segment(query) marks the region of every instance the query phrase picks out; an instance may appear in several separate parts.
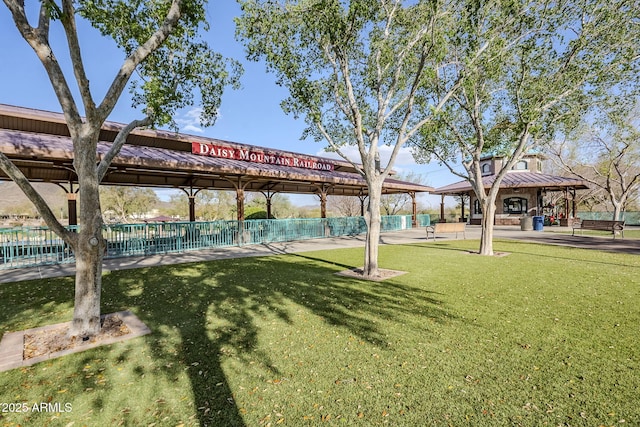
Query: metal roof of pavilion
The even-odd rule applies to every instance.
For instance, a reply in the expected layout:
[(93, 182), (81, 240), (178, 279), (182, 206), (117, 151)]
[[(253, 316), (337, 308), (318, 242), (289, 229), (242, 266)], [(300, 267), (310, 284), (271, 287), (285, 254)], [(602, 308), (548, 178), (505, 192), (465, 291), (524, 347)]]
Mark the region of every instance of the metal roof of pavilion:
[[(579, 179), (545, 174), (533, 172), (517, 171), (511, 171), (506, 173), (500, 185), (500, 189), (519, 188), (542, 188), (551, 191), (556, 191), (563, 190), (567, 188), (580, 189), (585, 189), (589, 188), (585, 181)], [(471, 184), (466, 180), (437, 188), (432, 192), (433, 194), (450, 195), (455, 195), (473, 191)], [(487, 175), (482, 177), (484, 187), (489, 189), (495, 180), (496, 175)]]
[[(320, 188), (328, 188), (327, 193), (333, 195), (361, 195), (367, 192), (365, 181), (348, 162), (214, 139), (157, 130), (135, 130), (130, 136), (105, 177), (102, 184), (160, 187), (231, 190), (240, 182), (246, 191), (264, 191), (309, 194), (317, 193)], [(5, 154), (24, 172), (29, 180), (58, 183), (77, 182), (73, 164), (73, 147), (64, 118), (62, 114), (0, 104), (0, 150)], [(332, 171), (310, 169), (198, 155), (191, 152), (194, 141), (226, 147), (256, 150), (267, 155), (288, 155), (313, 161), (329, 162), (334, 166)], [(434, 188), (389, 178), (384, 182), (383, 193), (429, 192)], [(117, 133), (124, 125), (107, 121), (101, 132), (97, 161), (106, 152)], [(6, 177), (0, 170), (0, 179)]]

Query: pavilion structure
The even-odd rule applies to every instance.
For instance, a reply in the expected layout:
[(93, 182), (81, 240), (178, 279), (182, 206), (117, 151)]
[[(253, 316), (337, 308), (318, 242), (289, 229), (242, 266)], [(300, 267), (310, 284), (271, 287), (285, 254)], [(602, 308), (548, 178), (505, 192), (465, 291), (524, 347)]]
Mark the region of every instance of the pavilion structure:
[[(271, 198), (278, 193), (315, 194), (320, 198), (322, 218), (326, 217), (326, 202), (329, 195), (360, 197), (362, 212), (368, 195), (366, 182), (349, 162), (321, 157), (160, 130), (139, 129), (132, 132), (100, 184), (182, 189), (189, 197), (189, 221), (195, 221), (196, 213), (195, 198), (199, 191), (206, 189), (234, 191), (236, 195), (238, 220), (244, 220), (244, 192), (259, 192), (265, 196), (267, 203), (267, 214), (270, 218)], [(0, 104), (0, 151), (9, 157), (30, 181), (55, 183), (67, 192), (70, 225), (77, 225), (77, 177), (73, 164), (73, 146), (63, 114)], [(433, 191), (431, 187), (389, 178), (383, 184), (383, 194), (408, 193), (413, 201), (413, 219), (415, 224), (416, 214), (416, 193)], [(123, 124), (108, 122), (102, 127), (96, 162), (107, 152)], [(0, 180), (9, 178), (0, 171)]]
[[(576, 190), (587, 189), (588, 185), (585, 181), (568, 177), (556, 176), (542, 173), (542, 166), (543, 156), (536, 154), (524, 156), (512, 169), (508, 171), (502, 180), (496, 201), (495, 225), (519, 225), (522, 217), (529, 216), (550, 214), (557, 214), (560, 218), (561, 225), (569, 225), (576, 217)], [(444, 221), (444, 196), (464, 196), (469, 202), (470, 217), (466, 218), (464, 202), (462, 204), (460, 221), (468, 222), (476, 225), (481, 223), (482, 213), (479, 201), (470, 183), (465, 180), (435, 189), (432, 193), (441, 195), (441, 221)], [(484, 187), (488, 190), (496, 179), (496, 172), (502, 168), (504, 158), (497, 156), (489, 156), (481, 160), (482, 178)], [(558, 212), (557, 207), (545, 202), (545, 198), (548, 194), (562, 192), (562, 210)]]

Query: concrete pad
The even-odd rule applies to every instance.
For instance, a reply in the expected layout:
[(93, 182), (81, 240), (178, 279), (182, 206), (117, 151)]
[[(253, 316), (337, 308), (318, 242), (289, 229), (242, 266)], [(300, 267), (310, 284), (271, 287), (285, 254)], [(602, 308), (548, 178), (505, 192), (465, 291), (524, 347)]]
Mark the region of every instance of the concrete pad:
[(70, 326), (71, 322), (67, 322), (35, 328), (22, 331), (5, 333), (0, 342), (0, 372), (20, 367), (29, 366), (44, 361), (83, 351), (89, 349), (124, 341), (151, 333), (151, 330), (134, 314), (128, 310), (120, 312), (103, 315), (102, 318), (109, 316), (117, 315), (127, 327), (130, 333), (120, 336), (107, 338), (94, 342), (79, 343), (76, 347), (28, 359), (24, 359), (24, 339), (25, 335), (56, 329), (66, 326)]

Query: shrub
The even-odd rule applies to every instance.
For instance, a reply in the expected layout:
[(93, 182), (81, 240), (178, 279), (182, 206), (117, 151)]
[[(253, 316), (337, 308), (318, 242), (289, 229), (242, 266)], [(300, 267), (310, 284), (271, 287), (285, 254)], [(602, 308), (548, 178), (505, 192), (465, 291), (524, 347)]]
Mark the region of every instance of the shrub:
[[(245, 217), (246, 220), (267, 219), (267, 212), (263, 210), (259, 211), (257, 211), (250, 214)], [(268, 219), (276, 219), (273, 215)]]

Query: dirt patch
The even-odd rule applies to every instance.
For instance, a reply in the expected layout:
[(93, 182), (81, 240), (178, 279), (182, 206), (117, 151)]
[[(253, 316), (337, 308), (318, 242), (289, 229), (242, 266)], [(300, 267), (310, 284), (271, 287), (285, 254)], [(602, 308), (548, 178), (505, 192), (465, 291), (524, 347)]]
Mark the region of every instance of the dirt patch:
[(101, 332), (96, 336), (86, 340), (69, 338), (68, 332), (72, 322), (61, 323), (21, 331), (4, 333), (0, 342), (0, 373), (18, 367), (30, 366), (40, 362), (98, 347), (128, 340), (151, 333), (150, 329), (129, 310), (122, 311), (101, 316), (102, 326)]
[(65, 324), (59, 327), (24, 334), (24, 344), (23, 359), (29, 359), (53, 353), (64, 351), (91, 344), (98, 344), (105, 340), (123, 336), (132, 332), (117, 314), (105, 315), (102, 321), (102, 328), (98, 334), (88, 339), (84, 339), (80, 337), (69, 337), (70, 324)]
[(363, 274), (363, 267), (343, 271), (336, 273), (338, 275), (355, 278), (362, 280), (366, 280), (379, 282), (388, 279), (402, 275), (407, 273), (404, 271), (393, 270), (385, 269), (378, 269), (378, 275), (373, 277), (365, 277)]

